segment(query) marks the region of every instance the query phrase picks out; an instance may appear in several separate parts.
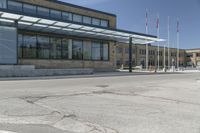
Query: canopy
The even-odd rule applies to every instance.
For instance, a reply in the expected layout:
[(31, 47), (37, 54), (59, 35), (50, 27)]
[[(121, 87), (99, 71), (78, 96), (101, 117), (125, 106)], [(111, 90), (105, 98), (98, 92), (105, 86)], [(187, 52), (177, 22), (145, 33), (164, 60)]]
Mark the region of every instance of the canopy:
[(138, 33), (134, 32), (117, 29), (106, 28), (98, 27), (76, 23), (61, 21), (63, 20), (56, 20), (49, 18), (33, 16), (23, 14), (13, 13), (15, 12), (2, 11), (2, 9), (1, 8), (0, 15), (0, 22), (13, 23), (17, 22), (18, 24), (18, 29), (36, 31), (53, 33), (58, 34), (71, 35), (83, 37), (94, 38), (108, 40), (114, 41), (118, 42), (129, 43), (129, 38), (132, 38), (132, 43), (135, 44), (145, 44), (152, 43), (158, 41), (162, 41), (164, 40), (158, 38), (155, 36)]

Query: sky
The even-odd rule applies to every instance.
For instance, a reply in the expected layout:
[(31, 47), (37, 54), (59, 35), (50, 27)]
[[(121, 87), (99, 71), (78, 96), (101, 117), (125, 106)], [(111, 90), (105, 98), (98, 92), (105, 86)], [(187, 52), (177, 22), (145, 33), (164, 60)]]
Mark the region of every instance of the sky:
[[(160, 19), (160, 38), (167, 40), (167, 27), (168, 15), (170, 18), (170, 47), (176, 47), (177, 41), (176, 37), (177, 25), (177, 18), (179, 18), (180, 36), (180, 48), (185, 49), (200, 48), (200, 0), (60, 0), (62, 1), (82, 6), (102, 11), (112, 13), (117, 15), (117, 28), (141, 33), (145, 33), (145, 25), (146, 21), (145, 18), (146, 10), (148, 10), (148, 33), (152, 35), (157, 35), (156, 28), (156, 18), (159, 13)], [(159, 45), (165, 45), (167, 42), (163, 42)]]

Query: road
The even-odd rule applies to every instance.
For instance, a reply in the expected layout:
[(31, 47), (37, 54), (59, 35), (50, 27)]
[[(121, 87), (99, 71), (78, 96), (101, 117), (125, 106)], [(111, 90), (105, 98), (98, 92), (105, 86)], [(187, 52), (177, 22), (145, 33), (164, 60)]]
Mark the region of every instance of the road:
[(41, 79), (33, 78), (17, 80), (16, 79), (0, 81), (0, 133), (200, 133), (200, 73), (189, 73), (185, 74), (167, 74), (145, 75), (123, 74), (116, 74), (97, 76), (90, 76), (85, 78), (82, 76), (79, 78), (75, 77), (69, 77)]

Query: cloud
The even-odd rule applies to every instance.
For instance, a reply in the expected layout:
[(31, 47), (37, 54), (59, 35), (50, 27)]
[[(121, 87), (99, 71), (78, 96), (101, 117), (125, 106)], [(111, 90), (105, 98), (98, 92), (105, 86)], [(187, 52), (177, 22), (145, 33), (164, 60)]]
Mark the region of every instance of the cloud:
[(62, 1), (74, 4), (79, 5), (88, 6), (100, 4), (110, 1), (108, 0), (60, 0)]

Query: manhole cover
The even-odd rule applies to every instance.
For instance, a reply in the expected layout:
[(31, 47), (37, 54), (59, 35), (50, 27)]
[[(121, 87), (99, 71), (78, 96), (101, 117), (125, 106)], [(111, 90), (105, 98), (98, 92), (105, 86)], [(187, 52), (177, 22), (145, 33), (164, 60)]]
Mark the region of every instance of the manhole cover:
[(109, 87), (109, 85), (98, 85), (95, 87), (105, 88)]

